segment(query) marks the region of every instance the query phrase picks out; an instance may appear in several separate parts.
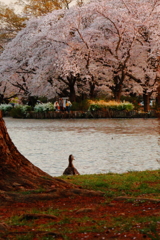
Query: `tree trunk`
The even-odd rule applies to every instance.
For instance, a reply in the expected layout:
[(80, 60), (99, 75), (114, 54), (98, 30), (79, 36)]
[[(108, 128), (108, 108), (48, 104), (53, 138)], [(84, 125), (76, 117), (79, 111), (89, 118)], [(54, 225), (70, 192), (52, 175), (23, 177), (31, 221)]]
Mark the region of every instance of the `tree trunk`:
[(74, 86), (70, 86), (70, 100), (71, 102), (75, 102), (76, 100), (76, 95)]
[(114, 92), (114, 97), (115, 101), (120, 102), (121, 94), (121, 92)]
[(114, 99), (119, 102), (121, 97), (122, 89), (123, 78), (122, 80), (119, 76), (115, 76), (114, 79), (114, 86), (111, 87), (112, 93), (113, 91)]
[(90, 99), (93, 99), (95, 97), (94, 95), (95, 91), (94, 93), (95, 88), (95, 84), (94, 83), (90, 83)]
[(157, 93), (156, 102), (157, 107), (160, 108), (160, 83), (157, 89)]
[(54, 187), (65, 188), (69, 188), (70, 185), (64, 181), (60, 181), (59, 179), (54, 178), (35, 166), (22, 155), (17, 149), (10, 138), (6, 128), (4, 120), (2, 118), (2, 113), (0, 110), (0, 190), (8, 191), (11, 190), (16, 190), (46, 188)]
[(148, 94), (143, 94), (144, 108), (144, 112), (148, 112), (150, 107), (149, 102), (150, 104), (150, 95)]

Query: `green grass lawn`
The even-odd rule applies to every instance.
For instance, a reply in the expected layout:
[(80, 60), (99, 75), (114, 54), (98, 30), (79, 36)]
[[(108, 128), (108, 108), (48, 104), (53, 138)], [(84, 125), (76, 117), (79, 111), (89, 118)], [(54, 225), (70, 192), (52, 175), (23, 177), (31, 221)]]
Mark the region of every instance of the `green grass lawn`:
[(158, 171), (149, 171), (131, 172), (120, 174), (115, 174), (111, 173), (105, 174), (83, 175), (73, 176), (62, 176), (61, 178), (65, 180), (74, 184), (82, 186), (84, 188), (88, 189), (101, 191), (105, 193), (105, 196), (113, 198), (119, 196), (124, 196), (126, 195), (132, 197), (142, 196), (153, 197), (157, 199), (160, 199), (160, 170), (156, 170)]

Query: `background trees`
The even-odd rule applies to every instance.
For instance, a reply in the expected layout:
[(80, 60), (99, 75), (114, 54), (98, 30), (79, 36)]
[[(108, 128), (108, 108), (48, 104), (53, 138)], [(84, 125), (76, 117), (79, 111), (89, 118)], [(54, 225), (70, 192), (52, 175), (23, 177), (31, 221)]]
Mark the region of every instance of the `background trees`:
[[(2, 53), (4, 45), (16, 36), (16, 35), (20, 30), (26, 26), (25, 21), (32, 17), (36, 17), (48, 14), (48, 13), (58, 9), (69, 9), (70, 4), (72, 4), (73, 0), (20, 0), (15, 4), (15, 8), (10, 7), (0, 2), (0, 23), (1, 27), (0, 36), (0, 50)], [(83, 0), (77, 0), (77, 2), (76, 2), (78, 6), (82, 6), (83, 4)], [(16, 12), (16, 7), (20, 7), (19, 9), (21, 10), (17, 11)]]
[(4, 4), (0, 2), (0, 45), (1, 51), (3, 51), (4, 45), (16, 36), (17, 32), (21, 30), (21, 29), (25, 27), (25, 23), (24, 22), (26, 19), (26, 17), (22, 16), (19, 15), (21, 14), (16, 14), (14, 10), (14, 9), (8, 7)]
[[(131, 56), (128, 69), (129, 69), (128, 73), (127, 73), (131, 80), (132, 78), (134, 82), (134, 87), (138, 86), (139, 88), (136, 90), (143, 95), (144, 106), (144, 110), (147, 111), (149, 110), (149, 104), (151, 96), (155, 97), (155, 92), (157, 95), (157, 89), (160, 79), (158, 73), (158, 69), (160, 61), (159, 60), (159, 43), (160, 43), (158, 35), (159, 29), (158, 23), (159, 19), (159, 1), (154, 1), (151, 3), (150, 1), (148, 9), (146, 16), (143, 12), (140, 5), (139, 6), (137, 14), (142, 13), (140, 20), (141, 20), (136, 26), (136, 46), (132, 49)], [(137, 22), (139, 17), (136, 17)]]
[(29, 16), (39, 16), (46, 15), (48, 13), (53, 11), (54, 10), (63, 9), (61, 8), (68, 9), (69, 9), (69, 4), (74, 0), (24, 0), (20, 0), (19, 3), (19, 5), (23, 6), (23, 10), (22, 11)]
[(134, 0), (134, 5), (132, 0), (125, 2), (121, 0), (116, 0), (113, 2), (102, 0), (98, 2), (94, 1), (81, 7), (74, 7), (70, 9), (57, 10), (39, 18), (28, 21), (26, 28), (20, 31), (16, 37), (6, 48), (1, 57), (1, 84), (7, 86), (8, 92), (25, 92), (31, 95), (46, 95), (53, 98), (57, 95), (69, 95), (72, 101), (76, 99), (76, 96), (94, 96), (99, 92), (103, 90), (112, 95), (115, 99), (119, 100), (122, 94), (127, 94), (134, 93), (143, 95), (145, 106), (147, 105), (152, 93), (156, 91), (159, 79), (157, 73), (157, 69), (159, 62), (159, 17), (160, 8), (159, 4), (159, 0), (145, 1)]

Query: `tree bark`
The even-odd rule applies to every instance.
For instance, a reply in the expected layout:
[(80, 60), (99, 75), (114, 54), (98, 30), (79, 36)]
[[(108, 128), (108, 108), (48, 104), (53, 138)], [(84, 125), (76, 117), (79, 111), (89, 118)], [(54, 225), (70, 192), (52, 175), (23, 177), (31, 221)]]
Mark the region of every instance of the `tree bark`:
[(113, 85), (110, 89), (112, 90), (114, 97), (115, 100), (119, 102), (121, 97), (122, 91), (122, 87), (124, 79), (121, 78), (117, 76), (115, 76), (114, 79), (114, 87)]
[(148, 94), (143, 94), (144, 108), (144, 112), (148, 112), (150, 108), (150, 104), (149, 106), (150, 102), (150, 95)]
[(121, 94), (121, 92), (119, 90), (118, 92), (114, 92), (114, 97), (115, 101), (120, 102)]
[(76, 95), (74, 85), (72, 86), (70, 86), (70, 96), (69, 97), (71, 102), (75, 102), (76, 100)]
[(93, 99), (95, 96), (94, 97), (95, 93), (94, 95), (95, 91), (94, 93), (95, 88), (95, 84), (94, 83), (90, 83), (90, 99)]
[(70, 188), (70, 185), (64, 181), (54, 178), (37, 167), (35, 166), (20, 153), (15, 146), (12, 141), (8, 133), (6, 128), (5, 123), (2, 117), (2, 113), (0, 110), (0, 190), (6, 191), (13, 190), (35, 189), (42, 188), (44, 189), (53, 187), (66, 188)]
[(156, 102), (157, 107), (160, 108), (160, 83), (157, 89), (157, 93)]

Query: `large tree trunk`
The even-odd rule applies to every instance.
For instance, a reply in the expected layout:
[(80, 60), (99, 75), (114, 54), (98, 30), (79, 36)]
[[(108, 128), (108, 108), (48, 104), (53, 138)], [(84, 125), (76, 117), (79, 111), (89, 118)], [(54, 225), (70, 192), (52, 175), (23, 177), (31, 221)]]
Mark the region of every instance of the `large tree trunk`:
[(35, 166), (22, 155), (17, 149), (10, 138), (6, 128), (4, 120), (2, 118), (2, 113), (0, 110), (0, 190), (8, 191), (9, 190), (33, 189), (44, 188), (56, 187), (63, 188), (69, 188), (69, 184), (64, 181), (51, 177), (51, 176), (44, 172), (42, 170)]

